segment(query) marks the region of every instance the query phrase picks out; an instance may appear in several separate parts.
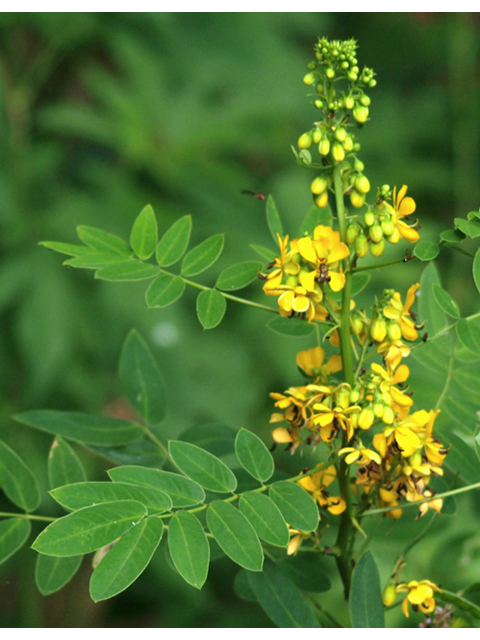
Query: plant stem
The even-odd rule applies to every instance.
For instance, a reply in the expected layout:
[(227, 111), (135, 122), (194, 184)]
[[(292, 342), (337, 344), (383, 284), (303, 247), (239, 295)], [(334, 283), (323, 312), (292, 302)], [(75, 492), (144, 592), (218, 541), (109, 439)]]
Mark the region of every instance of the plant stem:
[(400, 263), (405, 261), (405, 257), (402, 257), (397, 259), (382, 263), (365, 266), (352, 269), (352, 272), (355, 273), (361, 272), (369, 270), (378, 269), (396, 264)]
[(39, 521), (52, 522), (56, 521), (59, 518), (55, 517), (51, 517), (35, 515), (24, 513), (18, 513), (0, 512), (0, 517), (12, 517), (18, 518), (16, 517), (25, 518), (31, 520)]
[[(344, 588), (345, 598), (348, 599), (352, 572), (351, 559), (349, 551), (352, 528), (352, 512), (351, 493), (349, 479), (349, 468), (343, 458), (339, 465), (338, 477), (340, 492), (346, 502), (346, 509), (342, 514), (336, 544), (340, 554), (335, 557)], [(354, 379), (353, 360), (351, 346), (350, 321), (350, 308), (352, 284), (352, 271), (347, 257), (343, 262), (343, 268), (345, 275), (345, 285), (342, 292), (342, 305), (339, 331), (344, 381), (353, 387)], [(346, 219), (343, 195), (343, 186), (340, 166), (337, 164), (334, 168), (333, 173), (338, 223), (341, 241), (345, 243)], [(344, 433), (342, 445), (346, 446), (348, 439)]]

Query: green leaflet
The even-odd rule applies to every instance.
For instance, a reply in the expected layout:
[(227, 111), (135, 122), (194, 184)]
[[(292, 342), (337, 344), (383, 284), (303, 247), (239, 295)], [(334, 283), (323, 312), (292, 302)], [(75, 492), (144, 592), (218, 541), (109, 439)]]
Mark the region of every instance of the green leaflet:
[(148, 425), (157, 424), (164, 420), (166, 409), (166, 392), (163, 377), (145, 341), (136, 330), (132, 330), (127, 337), (123, 345), (119, 368), (120, 381), (129, 399)]
[(90, 595), (95, 602), (113, 597), (127, 588), (138, 578), (148, 565), (161, 540), (164, 528), (163, 523), (159, 518), (151, 517), (144, 520), (132, 528), (120, 538), (106, 554), (95, 569), (90, 580)]
[(225, 298), (220, 292), (212, 289), (202, 291), (198, 296), (196, 304), (197, 316), (204, 329), (211, 329), (216, 327), (222, 320), (226, 310), (226, 302)]
[(163, 267), (172, 265), (182, 257), (187, 247), (189, 242), (192, 224), (191, 216), (187, 215), (176, 221), (167, 231), (160, 240), (156, 249), (156, 258), (159, 265)]
[(37, 508), (41, 500), (39, 488), (36, 480), (31, 471), (18, 455), (4, 443), (0, 440), (0, 487), (9, 499), (15, 504), (26, 511), (32, 511)]
[(30, 534), (31, 530), (31, 525), (29, 520), (20, 516), (19, 518), (10, 518), (0, 521), (0, 563), (2, 563), (6, 560), (24, 545)]
[(77, 268), (92, 269), (98, 269), (124, 262), (126, 261), (126, 257), (115, 253), (108, 253), (91, 250), (91, 253), (85, 254), (68, 259), (62, 263), (63, 265), (70, 266)]
[(53, 556), (66, 557), (79, 555), (95, 551), (115, 540), (141, 521), (147, 513), (147, 509), (141, 503), (130, 500), (119, 501), (101, 504), (81, 509), (55, 521), (46, 527), (31, 546), (40, 553)]
[(261, 256), (270, 263), (274, 261), (277, 253), (267, 248), (257, 244), (250, 244), (250, 246), (255, 252)]
[(433, 294), (438, 304), (443, 310), (446, 313), (450, 316), (456, 318), (460, 318), (460, 311), (457, 303), (448, 292), (436, 284), (432, 284)]
[(248, 573), (248, 580), (256, 598), (266, 613), (279, 628), (318, 628), (319, 624), (303, 596), (291, 580), (281, 572), (279, 568), (271, 561), (265, 561), (263, 573)]
[(38, 554), (36, 563), (35, 576), (35, 580), (38, 588), (43, 595), (49, 595), (57, 591), (67, 584), (73, 577), (80, 567), (84, 555), (69, 557), (56, 557)]
[(189, 251), (185, 256), (182, 263), (181, 274), (188, 277), (200, 274), (214, 264), (219, 257), (223, 249), (224, 241), (224, 234), (218, 234), (207, 239)]
[(226, 291), (231, 291), (243, 288), (250, 284), (252, 282), (257, 279), (258, 272), (262, 267), (262, 263), (254, 261), (247, 261), (229, 267), (222, 272), (218, 278), (215, 286), (219, 289)]
[(319, 554), (303, 553), (298, 554), (285, 557), (279, 564), (281, 571), (286, 575), (302, 590), (316, 593), (325, 592), (331, 588), (331, 583), (329, 578), (325, 571), (325, 559), (320, 557)]
[(82, 464), (74, 451), (66, 441), (58, 435), (54, 440), (49, 453), (48, 460), (48, 470), (49, 484), (52, 489), (56, 487), (78, 482), (86, 481), (86, 475)]
[(151, 283), (145, 295), (146, 303), (149, 308), (162, 308), (168, 306), (178, 300), (184, 293), (186, 285), (184, 280), (178, 276), (167, 274), (162, 274)]
[(188, 442), (204, 449), (218, 457), (229, 454), (234, 453), (235, 449), (235, 440), (237, 432), (232, 428), (222, 424), (216, 423), (208, 423), (189, 428), (180, 434), (179, 438), (181, 441)]
[(50, 250), (51, 250), (68, 255), (75, 256), (80, 256), (86, 254), (92, 254), (93, 252), (91, 247), (87, 247), (82, 245), (75, 245), (66, 243), (46, 241), (38, 243), (43, 246)]
[(478, 221), (474, 219), (472, 220), (466, 220), (462, 218), (454, 218), (455, 227), (465, 234), (471, 238), (475, 238), (480, 236), (480, 225)]
[(329, 205), (320, 210), (315, 204), (307, 213), (303, 221), (299, 231), (299, 237), (302, 237), (306, 234), (312, 236), (315, 228), (319, 225), (332, 226), (332, 213)]
[(237, 481), (235, 476), (231, 470), (220, 460), (207, 451), (189, 443), (180, 441), (169, 441), (169, 451), (172, 458), (175, 463), (186, 475), (209, 491), (230, 493), (235, 490), (237, 486)]
[(136, 281), (153, 278), (159, 275), (160, 271), (158, 267), (131, 259), (126, 261), (118, 262), (109, 266), (101, 268), (95, 273), (95, 278), (111, 281), (125, 282), (130, 281)]
[(359, 560), (353, 572), (349, 605), (353, 626), (356, 628), (385, 628), (385, 623), (384, 612), (378, 571), (371, 552), (366, 552)]
[(131, 422), (103, 416), (99, 416), (74, 412), (69, 412), (50, 410), (37, 410), (15, 415), (15, 420), (54, 435), (60, 435), (66, 438), (86, 444), (105, 446), (119, 446), (136, 441), (143, 437), (143, 429), (138, 425)]
[(284, 235), (283, 226), (275, 203), (273, 198), (270, 194), (267, 199), (266, 210), (267, 223), (275, 243), (277, 245), (277, 233), (282, 239)]
[(457, 321), (456, 328), (457, 336), (463, 346), (474, 354), (480, 357), (480, 318), (476, 318), (469, 320), (461, 318)]
[(287, 481), (281, 481), (272, 484), (269, 490), (269, 495), (280, 511), (288, 524), (293, 528), (303, 531), (313, 531), (318, 527), (319, 517), (318, 509), (315, 502), (305, 490), (297, 484)]
[(421, 261), (429, 261), (435, 259), (439, 253), (439, 249), (438, 245), (432, 242), (428, 241), (419, 241), (415, 246), (413, 250), (413, 254)]
[(239, 501), (239, 508), (242, 514), (247, 518), (259, 537), (266, 542), (270, 544), (282, 547), (286, 547), (290, 539), (287, 525), (280, 511), (273, 501), (265, 495), (257, 492), (248, 492), (243, 493)]
[(145, 260), (151, 257), (155, 251), (158, 239), (158, 234), (157, 223), (153, 209), (150, 205), (145, 206), (136, 219), (132, 228), (130, 239), (130, 243), (136, 254), (141, 260)]
[(69, 510), (76, 510), (102, 503), (124, 500), (134, 500), (139, 502), (147, 508), (149, 515), (161, 513), (171, 509), (172, 503), (169, 495), (157, 488), (149, 487), (142, 487), (132, 484), (116, 482), (78, 482), (80, 483), (69, 484), (55, 489), (49, 492), (55, 500)]
[(310, 334), (315, 330), (315, 326), (313, 323), (309, 323), (305, 320), (301, 320), (297, 318), (290, 318), (276, 317), (268, 322), (266, 326), (273, 331), (281, 335), (285, 335), (295, 337), (303, 337)]
[(88, 449), (112, 462), (123, 465), (135, 465), (156, 468), (164, 466), (166, 458), (165, 454), (159, 449), (157, 445), (144, 437), (140, 440), (126, 445), (114, 447), (115, 446), (100, 446), (88, 445)]
[(244, 568), (254, 571), (261, 571), (263, 564), (263, 550), (255, 531), (247, 519), (240, 511), (230, 504), (222, 501), (214, 501), (209, 506), (207, 513), (207, 524), (210, 531), (221, 548), (232, 560)]
[(122, 238), (94, 227), (81, 225), (77, 227), (77, 234), (80, 240), (90, 247), (98, 251), (107, 253), (116, 254), (127, 258), (133, 256), (133, 249)]
[(475, 257), (473, 263), (473, 275), (476, 286), (479, 293), (480, 293), (480, 249), (478, 249), (475, 255)]
[(165, 471), (132, 465), (113, 468), (107, 472), (111, 479), (115, 482), (123, 482), (160, 489), (169, 495), (172, 500), (173, 506), (177, 508), (193, 506), (203, 502), (205, 499), (205, 493), (201, 486), (192, 480), (184, 477), (178, 474)]
[(236, 438), (235, 445), (236, 456), (244, 469), (256, 479), (263, 483), (271, 477), (274, 471), (274, 462), (271, 454), (263, 442), (253, 433), (242, 428), (238, 433)]
[(169, 523), (168, 536), (169, 551), (173, 562), (180, 575), (191, 585), (198, 589), (202, 587), (207, 577), (210, 557), (210, 547), (203, 528), (198, 519), (192, 513), (180, 511), (176, 513)]

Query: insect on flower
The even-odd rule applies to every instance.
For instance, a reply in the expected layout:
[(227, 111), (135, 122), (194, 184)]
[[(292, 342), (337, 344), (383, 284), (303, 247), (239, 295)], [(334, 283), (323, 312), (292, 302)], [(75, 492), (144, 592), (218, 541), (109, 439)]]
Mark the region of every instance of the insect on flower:
[(259, 192), (257, 193), (253, 191), (249, 190), (242, 190), (241, 193), (255, 198), (261, 200), (265, 200), (265, 196), (263, 193)]

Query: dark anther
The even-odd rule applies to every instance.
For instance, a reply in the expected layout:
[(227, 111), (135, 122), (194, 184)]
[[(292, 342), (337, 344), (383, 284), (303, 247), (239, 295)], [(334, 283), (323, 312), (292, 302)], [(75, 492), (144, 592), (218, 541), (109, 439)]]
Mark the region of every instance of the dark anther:
[(268, 278), (268, 276), (264, 274), (260, 271), (258, 271), (257, 274), (257, 278), (263, 281), (267, 280)]
[(428, 332), (425, 332), (423, 335), (422, 340), (423, 342), (427, 342), (428, 338)]
[(330, 163), (328, 159), (324, 156), (323, 158), (322, 156), (322, 162), (323, 166), (328, 166)]
[(272, 262), (267, 265), (267, 270), (272, 268), (275, 264), (275, 261)]
[(269, 449), (270, 452), (276, 451), (275, 450), (277, 446), (277, 442), (274, 441)]

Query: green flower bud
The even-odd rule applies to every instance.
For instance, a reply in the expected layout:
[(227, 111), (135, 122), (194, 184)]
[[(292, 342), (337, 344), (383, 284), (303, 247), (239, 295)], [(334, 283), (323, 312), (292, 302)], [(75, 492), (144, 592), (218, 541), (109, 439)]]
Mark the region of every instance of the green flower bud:
[(365, 123), (368, 117), (369, 111), (368, 107), (366, 107), (362, 105), (357, 104), (354, 109), (353, 111), (353, 115), (356, 121), (361, 124)]
[(373, 320), (370, 327), (370, 332), (372, 339), (376, 342), (383, 342), (386, 336), (387, 332), (387, 328), (385, 319), (381, 316), (376, 316)]
[(354, 146), (353, 139), (350, 135), (347, 134), (344, 141), (343, 142), (343, 147), (346, 152), (350, 152), (352, 151)]
[(343, 61), (341, 64), (341, 68), (345, 70), (348, 69), (350, 65), (349, 64), (347, 61)]
[(376, 257), (380, 257), (383, 253), (385, 249), (385, 242), (383, 239), (379, 242), (372, 242), (370, 245), (370, 251), (372, 256)]
[(377, 223), (376, 222), (370, 227), (369, 231), (369, 235), (371, 239), (374, 243), (379, 243), (383, 238), (383, 232), (381, 226)]
[(359, 335), (363, 332), (364, 327), (364, 323), (362, 319), (360, 317), (356, 316), (357, 317), (354, 317), (352, 321), (355, 332)]
[(368, 193), (370, 190), (370, 184), (368, 178), (366, 178), (366, 176), (359, 174), (361, 175), (358, 175), (355, 181), (355, 187), (357, 191), (364, 194)]
[(392, 424), (394, 420), (395, 416), (394, 412), (390, 406), (385, 406), (384, 411), (383, 418), (383, 422), (386, 424)]
[(381, 419), (383, 416), (385, 406), (383, 403), (379, 402), (375, 402), (373, 406), (373, 409), (375, 417)]
[(347, 227), (346, 231), (346, 235), (345, 236), (347, 244), (353, 244), (355, 241), (358, 235), (360, 230), (357, 224), (353, 223), (352, 223)]
[(308, 133), (303, 133), (298, 140), (297, 144), (299, 149), (307, 149), (311, 147), (313, 142), (312, 136)]
[(387, 584), (387, 586), (383, 592), (382, 597), (383, 604), (387, 607), (391, 606), (395, 602), (397, 593), (395, 584)]
[(329, 67), (328, 67), (325, 72), (326, 77), (329, 79), (333, 79), (335, 76), (335, 72), (333, 68)]
[(363, 258), (368, 252), (368, 240), (362, 230), (357, 237), (355, 241), (355, 252), (359, 258)]
[(322, 96), (323, 94), (323, 83), (318, 83), (316, 86), (316, 90), (318, 95)]
[(393, 233), (386, 238), (388, 242), (392, 244), (396, 244), (400, 241), (401, 236), (396, 226), (394, 229)]
[(372, 211), (367, 211), (364, 216), (364, 221), (366, 225), (370, 227), (371, 226), (375, 223), (375, 216)]
[(308, 85), (312, 85), (315, 81), (316, 78), (314, 73), (309, 73), (305, 75), (303, 79), (304, 84)]
[(359, 388), (355, 388), (350, 391), (350, 397), (349, 397), (351, 405), (352, 404), (356, 404), (360, 397), (360, 393), (358, 389)]
[(328, 191), (324, 191), (324, 192), (314, 197), (314, 201), (317, 207), (321, 209), (321, 208), (325, 208), (328, 204)]
[(324, 104), (322, 100), (315, 100), (314, 104), (316, 108), (321, 109), (323, 108)]
[(364, 168), (365, 168), (364, 163), (357, 158), (355, 158), (354, 163), (354, 169), (359, 172), (363, 172)]
[(342, 386), (340, 390), (336, 394), (336, 405), (344, 409), (348, 408), (350, 403), (350, 389), (346, 386)]
[(327, 189), (329, 185), (327, 177), (322, 175), (315, 178), (312, 183), (310, 188), (312, 193), (316, 195), (322, 194)]
[(295, 276), (289, 276), (286, 281), (285, 285), (292, 288), (296, 288), (298, 285), (298, 278)]
[(371, 88), (375, 87), (377, 83), (377, 81), (373, 79), (370, 82), (369, 80), (368, 86)]
[(343, 147), (341, 143), (337, 142), (336, 141), (333, 145), (332, 152), (332, 156), (336, 163), (344, 161), (345, 156), (345, 152)]
[(366, 107), (370, 106), (371, 100), (367, 95), (363, 94), (362, 95), (360, 98), (360, 104)]
[(346, 138), (347, 134), (345, 128), (341, 127), (337, 127), (334, 134), (336, 139), (340, 142), (344, 142)]
[(365, 201), (365, 194), (361, 194), (357, 191), (354, 189), (350, 194), (350, 200), (353, 207), (358, 208), (362, 207)]
[(313, 62), (308, 63), (307, 68), (311, 71), (315, 70), (316, 66), (316, 63), (312, 61)]
[(388, 219), (386, 219), (382, 221), (381, 226), (382, 230), (385, 235), (385, 236), (389, 236), (393, 234), (395, 229), (395, 227), (392, 221)]
[(399, 323), (394, 320), (390, 320), (387, 324), (387, 332), (388, 338), (392, 341), (396, 341), (401, 339), (402, 335), (402, 331)]
[(350, 95), (345, 98), (345, 108), (348, 109), (353, 109), (353, 108), (355, 104), (354, 98)]
[(348, 72), (347, 71), (347, 75), (348, 79), (354, 82), (358, 79), (358, 75), (353, 69)]
[(322, 133), (319, 129), (315, 129), (312, 134), (312, 137), (313, 143), (318, 144), (320, 141), (322, 137)]
[(328, 155), (330, 151), (330, 142), (328, 138), (324, 138), (320, 141), (319, 145), (318, 150), (319, 148), (319, 153), (324, 156)]
[(408, 458), (409, 464), (413, 467), (417, 467), (421, 465), (422, 463), (422, 456), (420, 452), (421, 451), (416, 451)]
[(360, 150), (361, 146), (359, 142), (355, 142), (353, 145), (353, 149), (352, 150), (356, 153)]
[(359, 427), (365, 430), (369, 429), (372, 425), (374, 421), (375, 417), (373, 410), (369, 407), (362, 409), (359, 415), (358, 422)]

